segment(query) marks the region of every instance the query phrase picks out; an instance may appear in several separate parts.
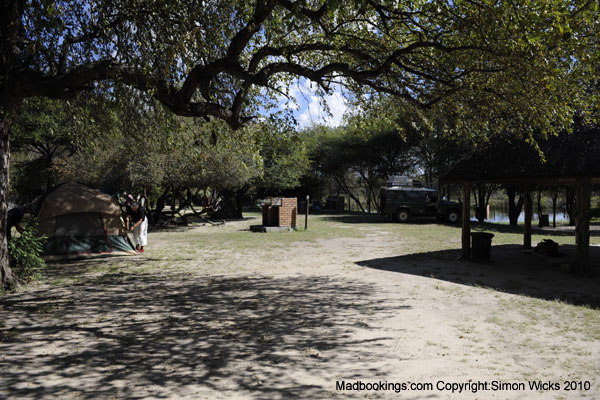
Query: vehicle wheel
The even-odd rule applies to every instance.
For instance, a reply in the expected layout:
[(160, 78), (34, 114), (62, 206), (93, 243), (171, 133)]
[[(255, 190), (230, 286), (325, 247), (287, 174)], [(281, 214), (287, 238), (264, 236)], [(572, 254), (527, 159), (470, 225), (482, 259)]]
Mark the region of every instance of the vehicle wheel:
[(448, 212), (446, 216), (447, 221), (451, 223), (455, 223), (459, 220), (460, 216), (459, 212), (455, 210), (452, 210)]
[(402, 209), (397, 212), (398, 220), (400, 222), (406, 222), (408, 221), (410, 217), (410, 213), (409, 210), (403, 209)]

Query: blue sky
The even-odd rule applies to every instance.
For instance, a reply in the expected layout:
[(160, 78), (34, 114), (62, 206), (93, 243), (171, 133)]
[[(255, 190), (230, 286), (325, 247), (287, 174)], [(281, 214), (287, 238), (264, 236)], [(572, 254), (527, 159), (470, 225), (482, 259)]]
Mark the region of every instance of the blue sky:
[(298, 124), (298, 128), (302, 129), (313, 124), (323, 124), (334, 127), (338, 126), (342, 123), (344, 115), (348, 108), (348, 101), (345, 99), (340, 85), (336, 85), (331, 92), (331, 93), (323, 96), (317, 92), (317, 85), (303, 78), (292, 85), (289, 89), (291, 100), (287, 100), (283, 95), (278, 99), (279, 109), (291, 110)]

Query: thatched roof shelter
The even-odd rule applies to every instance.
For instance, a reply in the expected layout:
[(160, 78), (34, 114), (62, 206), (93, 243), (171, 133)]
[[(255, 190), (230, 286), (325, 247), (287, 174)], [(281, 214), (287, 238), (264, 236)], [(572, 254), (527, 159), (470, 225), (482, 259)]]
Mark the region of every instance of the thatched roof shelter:
[(463, 183), (463, 225), (462, 240), (463, 258), (470, 259), (470, 184), (489, 183), (511, 184), (520, 186), (525, 196), (524, 206), (525, 214), (524, 247), (531, 248), (531, 232), (532, 204), (530, 192), (533, 186), (576, 185), (576, 237), (578, 248), (578, 273), (589, 273), (589, 231), (591, 184), (600, 182), (600, 126), (579, 126), (572, 134), (564, 133), (544, 139), (539, 139), (538, 144), (543, 156), (531, 145), (521, 140), (508, 140), (491, 142), (470, 154), (452, 168), (441, 180), (446, 183)]
[(520, 139), (513, 139), (497, 140), (481, 146), (481, 148), (468, 155), (454, 166), (442, 179), (446, 182), (465, 183), (517, 183), (550, 184), (575, 183), (577, 178), (588, 177), (595, 183), (600, 183), (600, 127), (592, 127), (586, 126), (578, 129), (572, 133), (564, 133), (544, 139), (538, 139), (538, 145), (544, 156), (545, 160), (541, 158), (539, 152), (531, 145)]

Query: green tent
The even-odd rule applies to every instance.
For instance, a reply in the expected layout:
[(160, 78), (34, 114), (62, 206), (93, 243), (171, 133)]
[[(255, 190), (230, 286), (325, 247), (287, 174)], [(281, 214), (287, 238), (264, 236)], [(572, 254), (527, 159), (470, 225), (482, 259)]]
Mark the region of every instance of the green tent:
[(44, 251), (44, 258), (49, 259), (104, 255), (131, 255), (138, 254), (126, 235), (123, 222), (121, 210), (115, 201), (111, 196), (91, 187), (77, 183), (66, 183), (56, 187), (46, 195), (42, 202), (38, 218), (40, 233), (48, 237)]

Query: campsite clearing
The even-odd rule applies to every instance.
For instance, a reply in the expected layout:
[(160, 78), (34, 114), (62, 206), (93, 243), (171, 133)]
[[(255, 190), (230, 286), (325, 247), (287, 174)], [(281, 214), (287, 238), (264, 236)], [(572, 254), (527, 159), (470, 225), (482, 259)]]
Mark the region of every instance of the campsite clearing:
[[(140, 256), (96, 259), (51, 264), (45, 280), (0, 299), (0, 398), (205, 398), (360, 398), (399, 397), (394, 391), (339, 391), (335, 382), (433, 384), (433, 390), (401, 390), (402, 398), (598, 398), (600, 394), (600, 286), (598, 278), (576, 278), (549, 264), (539, 255), (519, 250), (521, 235), (504, 226), (485, 226), (494, 232), (492, 262), (483, 264), (455, 261), (460, 252), (460, 227), (434, 223), (392, 224), (373, 216), (312, 216), (307, 231), (266, 234), (247, 232), (257, 217), (216, 226), (198, 226), (150, 233), (147, 252)], [(525, 383), (527, 390), (484, 390), (455, 393), (435, 387), (440, 380), (446, 383), (486, 382)], [(574, 239), (564, 228), (533, 237), (534, 243), (546, 237), (567, 245)], [(561, 390), (529, 391), (529, 381), (558, 382)], [(590, 382), (590, 390), (564, 391), (564, 384), (571, 381)], [(592, 232), (591, 242), (598, 245), (600, 232)]]

